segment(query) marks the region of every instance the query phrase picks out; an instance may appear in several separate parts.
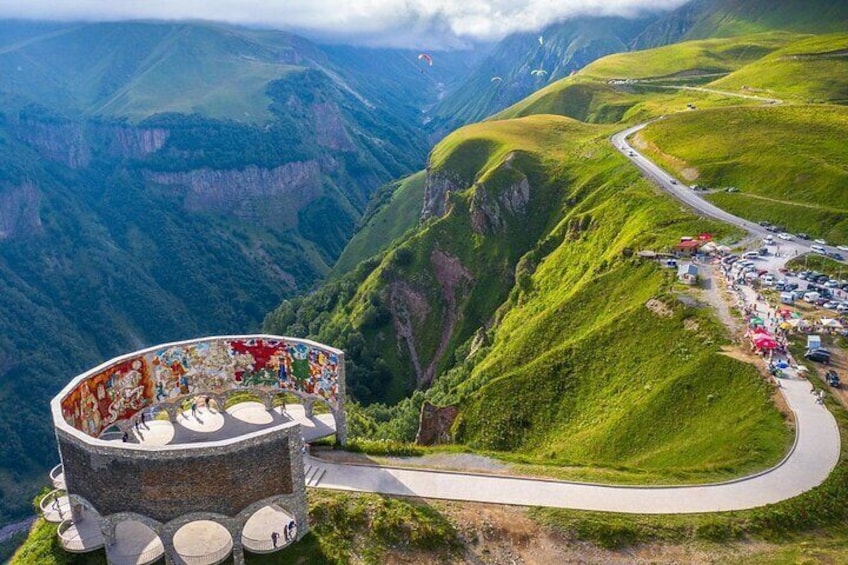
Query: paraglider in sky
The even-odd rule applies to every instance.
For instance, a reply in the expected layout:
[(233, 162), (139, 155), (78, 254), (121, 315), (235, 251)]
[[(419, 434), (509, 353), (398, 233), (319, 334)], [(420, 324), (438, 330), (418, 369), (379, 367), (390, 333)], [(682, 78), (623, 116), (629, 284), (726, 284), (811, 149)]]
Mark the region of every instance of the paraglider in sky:
[(544, 37), (540, 35), (538, 38), (538, 43), (539, 41), (540, 46), (544, 46)]
[(569, 75), (570, 77), (576, 75), (577, 71), (576, 69), (574, 70), (572, 70)]
[(421, 61), (421, 60), (425, 61), (428, 65), (428, 66), (432, 66), (433, 64), (433, 60), (431, 56), (429, 54), (425, 53), (420, 53), (418, 56), (418, 60)]
[(547, 75), (549, 73), (543, 69), (534, 69), (536, 70), (532, 70), (530, 74), (533, 76), (542, 77)]
[(491, 80), (492, 83), (499, 83), (503, 81), (502, 77), (498, 76), (494, 76)]

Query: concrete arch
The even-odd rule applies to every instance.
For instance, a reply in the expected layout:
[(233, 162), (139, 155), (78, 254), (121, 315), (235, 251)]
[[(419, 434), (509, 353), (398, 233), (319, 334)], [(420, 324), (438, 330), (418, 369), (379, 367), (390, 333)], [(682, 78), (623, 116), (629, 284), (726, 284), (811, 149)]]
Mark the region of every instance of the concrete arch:
[(244, 559), (241, 538), (241, 525), (237, 518), (210, 512), (198, 512), (183, 515), (170, 521), (164, 525), (160, 537), (165, 548), (166, 558), (166, 563), (173, 563), (181, 565), (185, 562), (180, 557), (174, 543), (174, 536), (185, 526), (196, 522), (207, 521), (213, 522), (221, 526), (229, 533), (232, 544), (231, 551), (234, 563), (239, 565), (244, 563)]

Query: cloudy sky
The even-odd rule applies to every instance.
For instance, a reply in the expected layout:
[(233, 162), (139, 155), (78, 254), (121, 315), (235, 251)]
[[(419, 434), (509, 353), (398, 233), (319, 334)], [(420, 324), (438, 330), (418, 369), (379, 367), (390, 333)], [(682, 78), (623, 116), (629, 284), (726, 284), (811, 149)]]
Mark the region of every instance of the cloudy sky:
[(414, 47), (429, 42), (445, 46), (470, 41), (497, 40), (513, 32), (539, 30), (552, 23), (575, 16), (590, 15), (614, 15), (633, 16), (648, 10), (668, 10), (684, 4), (688, 0), (1, 0), (0, 17), (61, 20), (200, 19), (251, 25), (262, 25), (295, 31), (324, 40), (366, 44)]

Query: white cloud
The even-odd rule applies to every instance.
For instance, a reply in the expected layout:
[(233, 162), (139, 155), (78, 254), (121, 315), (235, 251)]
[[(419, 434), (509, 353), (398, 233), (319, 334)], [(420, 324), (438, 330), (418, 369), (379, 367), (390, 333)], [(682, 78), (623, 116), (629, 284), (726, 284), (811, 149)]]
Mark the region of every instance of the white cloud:
[(0, 16), (31, 19), (104, 21), (134, 19), (200, 19), (287, 29), (329, 40), (369, 44), (422, 46), (428, 43), (447, 44), (471, 40), (496, 40), (514, 32), (539, 30), (552, 23), (577, 16), (594, 15), (634, 16), (647, 10), (666, 10), (678, 7), (689, 0), (296, 0), (1, 0)]

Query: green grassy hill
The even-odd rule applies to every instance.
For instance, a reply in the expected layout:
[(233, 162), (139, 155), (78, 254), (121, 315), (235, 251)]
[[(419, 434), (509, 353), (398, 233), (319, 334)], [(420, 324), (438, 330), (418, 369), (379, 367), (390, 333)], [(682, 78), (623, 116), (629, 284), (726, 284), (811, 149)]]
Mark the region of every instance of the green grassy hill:
[[(675, 299), (672, 273), (632, 258), (635, 249), (668, 247), (683, 235), (709, 230), (721, 238), (733, 232), (722, 226), (696, 219), (645, 183), (608, 144), (607, 136), (615, 129), (552, 116), (533, 116), (521, 119), (487, 122), (458, 130), (433, 149), (428, 172), (430, 185), (449, 177), (454, 183), (444, 215), (429, 219), (380, 256), (311, 297), (287, 303), (266, 320), (266, 329), (286, 332), (298, 327), (351, 351), (350, 389), (358, 400), (397, 403), (400, 394), (424, 383), (411, 379), (423, 367), (435, 367), (436, 380), (424, 396), (440, 404), (457, 404), (462, 412), (455, 431), (457, 440), (475, 449), (501, 452), (504, 457), (533, 463), (580, 466), (629, 480), (661, 481), (732, 476), (773, 463), (782, 456), (790, 436), (770, 399), (770, 392), (754, 368), (723, 356), (719, 350), (725, 335), (708, 310), (685, 307)], [(529, 200), (520, 214), (506, 211), (524, 177), (530, 182)], [(665, 304), (659, 315), (644, 305), (652, 298)], [(443, 256), (452, 258), (448, 272)]]
[(831, 103), (848, 104), (848, 34), (835, 34), (809, 37), (794, 42), (710, 84), (711, 87), (776, 97), (795, 102), (812, 103)]
[(834, 243), (848, 243), (848, 193), (845, 188), (848, 177), (848, 146), (844, 143), (848, 132), (848, 109), (838, 106), (788, 106), (764, 108), (742, 108), (693, 112), (654, 123), (640, 134), (650, 155), (688, 181), (711, 187), (737, 186), (740, 193), (717, 192), (709, 197), (713, 202), (734, 213), (756, 221), (765, 220), (786, 226), (793, 231), (803, 231)]
[(426, 177), (424, 172), (419, 172), (397, 182), (385, 186), (375, 195), (361, 221), (361, 226), (348, 243), (333, 268), (335, 275), (344, 274), (355, 268), (357, 264), (383, 251), (391, 242), (400, 237), (408, 230), (416, 225), (421, 213)]

